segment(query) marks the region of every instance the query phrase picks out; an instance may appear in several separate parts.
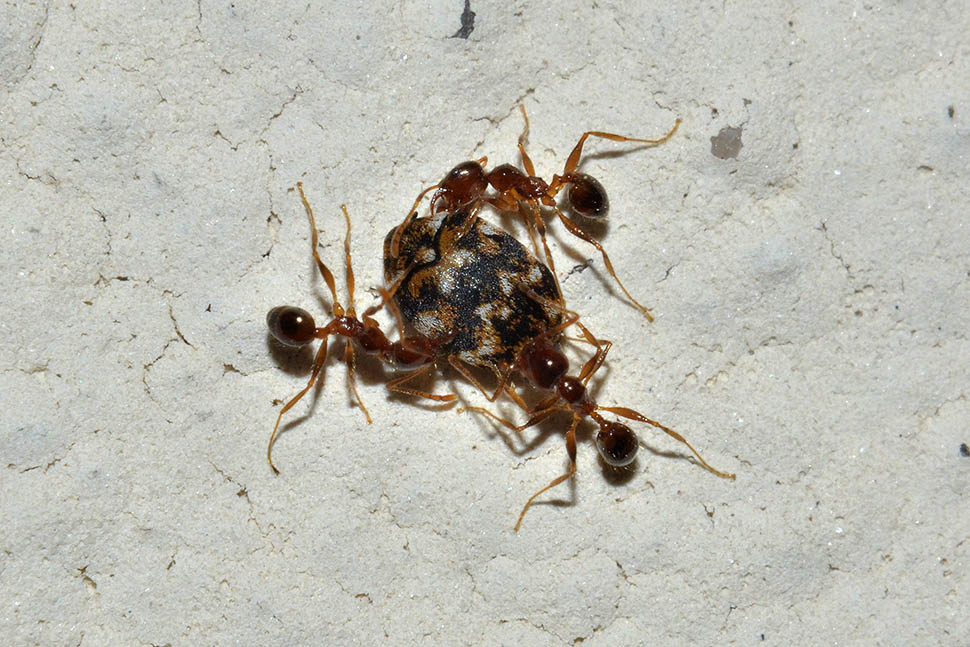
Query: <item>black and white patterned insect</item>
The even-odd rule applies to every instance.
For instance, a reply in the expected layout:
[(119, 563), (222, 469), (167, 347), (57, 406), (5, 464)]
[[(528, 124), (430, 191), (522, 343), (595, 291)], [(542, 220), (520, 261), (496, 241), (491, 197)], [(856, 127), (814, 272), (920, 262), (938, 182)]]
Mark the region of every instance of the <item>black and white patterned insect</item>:
[(541, 337), (558, 338), (564, 311), (558, 286), (550, 270), (513, 237), (478, 217), (467, 209), (411, 220), (400, 238), (400, 253), (394, 257), (391, 248), (396, 229), (387, 234), (384, 245), (385, 282), (394, 287), (393, 298), (404, 320), (425, 338), (443, 340), (436, 349), (458, 370), (477, 383), (467, 366), (490, 370), (500, 381), (505, 379), (526, 346)]

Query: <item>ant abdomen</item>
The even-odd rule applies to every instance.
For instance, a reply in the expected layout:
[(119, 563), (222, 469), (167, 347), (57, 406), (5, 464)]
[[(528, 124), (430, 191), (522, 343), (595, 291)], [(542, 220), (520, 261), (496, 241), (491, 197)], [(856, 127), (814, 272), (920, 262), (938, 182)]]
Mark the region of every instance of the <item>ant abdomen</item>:
[(573, 211), (585, 217), (593, 219), (602, 219), (608, 215), (609, 207), (609, 202), (606, 191), (600, 182), (591, 176), (581, 173), (573, 173), (570, 177), (570, 184), (567, 194), (568, 203)]
[(316, 327), (312, 316), (303, 309), (292, 306), (279, 306), (268, 311), (266, 319), (268, 328), (273, 337), (282, 344), (289, 346), (304, 346), (315, 338)]
[(595, 438), (595, 446), (606, 463), (615, 467), (620, 467), (628, 465), (635, 459), (639, 445), (637, 437), (631, 429), (622, 423), (605, 421), (601, 426)]

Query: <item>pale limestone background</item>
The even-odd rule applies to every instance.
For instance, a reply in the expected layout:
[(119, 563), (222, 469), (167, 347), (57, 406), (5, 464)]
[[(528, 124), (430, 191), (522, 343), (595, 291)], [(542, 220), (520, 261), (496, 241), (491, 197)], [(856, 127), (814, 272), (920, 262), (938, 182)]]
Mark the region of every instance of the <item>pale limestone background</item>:
[[(7, 2), (0, 7), (0, 206), (2, 236), (0, 631), (7, 645), (709, 645), (961, 645), (969, 634), (970, 460), (959, 448), (969, 442), (970, 229), (967, 212), (970, 153), (970, 17), (962, 3), (471, 2), (475, 27), (460, 39), (462, 1), (370, 2), (341, 7), (239, 0), (165, 3)], [(419, 191), (465, 158), (516, 162), (521, 102), (532, 117), (530, 150), (543, 177), (556, 172), (583, 129), (655, 136), (683, 117), (681, 133), (653, 151), (594, 141), (585, 168), (609, 187), (613, 208), (609, 226), (596, 230), (628, 284), (658, 315), (651, 325), (619, 298), (593, 249), (550, 226), (566, 298), (593, 331), (616, 342), (596, 392), (600, 402), (635, 407), (681, 430), (714, 465), (739, 473), (736, 483), (718, 479), (691, 463), (677, 444), (638, 425), (649, 447), (625, 476), (604, 469), (584, 428), (575, 488), (562, 487), (530, 512), (520, 533), (511, 530), (523, 501), (565, 467), (560, 421), (527, 452), (510, 448), (485, 421), (386, 395), (382, 366), (364, 362), (360, 389), (376, 421), (368, 426), (348, 395), (344, 369), (334, 356), (314, 405), (300, 403), (276, 449), (279, 477), (264, 462), (265, 443), (280, 405), (306, 382), (308, 355), (283, 353), (267, 341), (264, 312), (280, 303), (301, 304), (323, 319), (330, 306), (310, 260), (307, 222), (293, 187), (303, 180), (321, 221), (321, 252), (341, 275), (341, 202), (351, 210), (360, 305), (381, 280), (380, 243)], [(433, 388), (460, 391), (475, 405), (483, 398), (446, 370)]]

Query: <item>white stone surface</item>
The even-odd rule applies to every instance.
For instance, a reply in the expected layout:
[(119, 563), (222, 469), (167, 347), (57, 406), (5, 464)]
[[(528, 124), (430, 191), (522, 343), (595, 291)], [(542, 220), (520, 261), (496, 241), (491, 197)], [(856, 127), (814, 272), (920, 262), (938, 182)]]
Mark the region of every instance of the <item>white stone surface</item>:
[[(457, 40), (462, 2), (360, 3), (338, 9), (275, 2), (91, 3), (5, 3), (0, 28), (0, 212), (4, 228), (0, 298), (0, 480), (0, 633), (8, 645), (133, 645), (615, 644), (961, 645), (969, 634), (970, 462), (958, 449), (970, 440), (970, 224), (970, 107), (968, 17), (960, 3), (622, 3), (473, 1), (474, 32)], [(380, 280), (381, 241), (419, 191), (465, 158), (518, 162), (519, 102), (533, 119), (529, 149), (542, 176), (551, 178), (585, 128), (655, 137), (682, 116), (683, 128), (668, 145), (647, 151), (594, 140), (584, 166), (608, 187), (614, 212), (599, 233), (622, 279), (658, 316), (651, 325), (619, 298), (593, 249), (550, 225), (567, 300), (594, 332), (615, 342), (596, 394), (601, 403), (634, 407), (680, 430), (714, 465), (739, 473), (736, 483), (720, 480), (688, 461), (678, 444), (638, 426), (648, 444), (631, 475), (621, 479), (604, 471), (583, 428), (579, 477), (530, 511), (519, 534), (511, 529), (523, 501), (565, 467), (561, 421), (525, 453), (512, 451), (484, 420), (386, 395), (380, 365), (363, 363), (360, 390), (376, 421), (370, 426), (350, 400), (343, 366), (333, 356), (319, 397), (298, 405), (275, 451), (282, 475), (271, 474), (263, 450), (279, 406), (303, 386), (310, 356), (282, 353), (268, 342), (263, 316), (274, 304), (299, 303), (323, 319), (329, 301), (310, 259), (307, 223), (293, 186), (303, 180), (321, 226), (321, 253), (341, 277), (341, 202), (351, 210), (360, 305)], [(741, 128), (743, 146), (735, 160), (712, 156), (710, 139), (727, 127)], [(484, 400), (447, 370), (434, 386)]]

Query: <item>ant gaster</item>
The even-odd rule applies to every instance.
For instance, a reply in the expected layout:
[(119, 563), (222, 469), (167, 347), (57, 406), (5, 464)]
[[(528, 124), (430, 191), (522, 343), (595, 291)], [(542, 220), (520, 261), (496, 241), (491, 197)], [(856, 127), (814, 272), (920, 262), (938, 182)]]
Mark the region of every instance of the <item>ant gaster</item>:
[(371, 418), (358, 393), (354, 372), (355, 356), (354, 341), (364, 353), (376, 356), (389, 365), (410, 370), (403, 375), (387, 382), (388, 389), (442, 402), (450, 402), (456, 398), (454, 394), (437, 395), (406, 387), (405, 383), (431, 369), (440, 340), (432, 340), (419, 335), (405, 337), (400, 341), (390, 342), (378, 323), (371, 316), (388, 303), (394, 312), (401, 330), (400, 314), (390, 299), (395, 286), (389, 291), (381, 288), (381, 301), (364, 312), (361, 318), (357, 317), (354, 305), (354, 276), (352, 268), (350, 246), (350, 219), (345, 205), (341, 205), (347, 226), (347, 232), (344, 242), (346, 266), (346, 283), (350, 306), (345, 310), (338, 300), (333, 275), (317, 253), (318, 235), (312, 210), (303, 191), (302, 183), (296, 183), (310, 222), (312, 252), (318, 268), (331, 293), (333, 318), (325, 326), (317, 327), (311, 315), (303, 309), (293, 306), (278, 306), (269, 311), (266, 318), (269, 331), (276, 340), (285, 345), (299, 347), (321, 340), (307, 385), (282, 408), (268, 443), (267, 459), (274, 472), (279, 473), (272, 460), (272, 450), (278, 435), (282, 418), (313, 386), (327, 358), (328, 338), (333, 335), (346, 337), (345, 360), (354, 397), (370, 424)]

